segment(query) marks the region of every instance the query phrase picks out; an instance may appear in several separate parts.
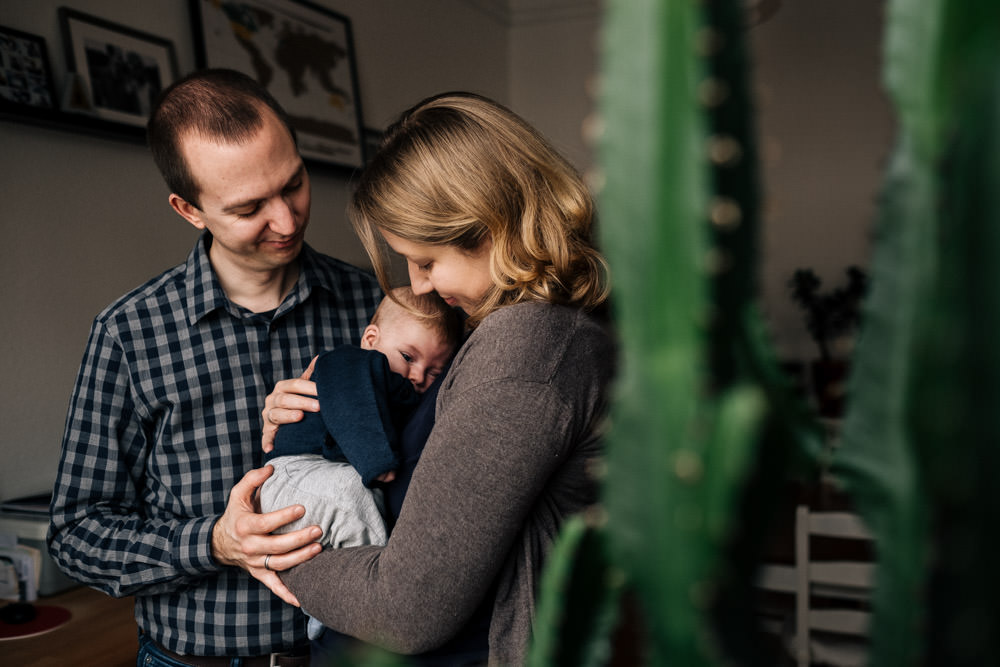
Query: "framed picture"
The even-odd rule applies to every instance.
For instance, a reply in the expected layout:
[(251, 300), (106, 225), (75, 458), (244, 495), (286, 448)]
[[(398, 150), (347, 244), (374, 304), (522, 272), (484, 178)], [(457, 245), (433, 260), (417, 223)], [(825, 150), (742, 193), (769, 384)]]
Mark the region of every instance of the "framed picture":
[(112, 121), (139, 126), (145, 125), (153, 104), (161, 91), (178, 77), (176, 55), (171, 41), (68, 8), (60, 7), (59, 11), (68, 71), (77, 74), (89, 96), (90, 107), (96, 116)]
[(305, 0), (242, 0), (238, 3), (220, 3), (216, 0), (190, 0), (197, 66), (231, 68), (253, 76), (274, 96), (290, 116), (303, 158), (341, 167), (360, 168), (365, 163), (364, 139), (351, 24), (348, 18)]
[(39, 36), (0, 26), (0, 105), (4, 108), (28, 107), (48, 109), (54, 108), (56, 97), (45, 40)]

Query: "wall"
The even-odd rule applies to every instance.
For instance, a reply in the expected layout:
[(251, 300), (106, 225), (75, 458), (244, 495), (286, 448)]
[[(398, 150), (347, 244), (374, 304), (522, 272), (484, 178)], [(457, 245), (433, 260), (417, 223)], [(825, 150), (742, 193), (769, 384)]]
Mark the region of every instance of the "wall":
[(597, 2), (577, 0), (568, 6), (564, 3), (542, 15), (523, 12), (513, 14), (510, 32), (510, 105), (544, 133), (554, 146), (583, 172), (593, 167), (594, 154), (584, 136), (584, 123), (593, 113), (599, 57), (600, 9)]
[(867, 267), (883, 165), (889, 151), (893, 132), (893, 117), (881, 86), (881, 44), (884, 3), (875, 0), (785, 1), (776, 16), (751, 30), (758, 87), (759, 123), (763, 156), (764, 222), (761, 238), (761, 296), (778, 349), (783, 356), (809, 360), (819, 355), (805, 331), (800, 310), (790, 300), (787, 282), (797, 268), (813, 267), (824, 282), (824, 289), (844, 284), (844, 271), (851, 263)]

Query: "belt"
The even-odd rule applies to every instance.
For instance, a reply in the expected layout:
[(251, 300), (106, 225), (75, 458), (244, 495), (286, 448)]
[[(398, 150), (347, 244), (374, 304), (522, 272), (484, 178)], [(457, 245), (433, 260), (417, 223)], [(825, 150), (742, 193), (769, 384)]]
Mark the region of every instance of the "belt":
[[(240, 657), (240, 664), (244, 667), (309, 667), (310, 657), (308, 652), (304, 655), (285, 652), (253, 657)], [(157, 649), (164, 654), (177, 661), (195, 667), (231, 667), (234, 658), (225, 656), (203, 656), (181, 655), (167, 649), (156, 642)], [(308, 647), (301, 649), (308, 651)]]

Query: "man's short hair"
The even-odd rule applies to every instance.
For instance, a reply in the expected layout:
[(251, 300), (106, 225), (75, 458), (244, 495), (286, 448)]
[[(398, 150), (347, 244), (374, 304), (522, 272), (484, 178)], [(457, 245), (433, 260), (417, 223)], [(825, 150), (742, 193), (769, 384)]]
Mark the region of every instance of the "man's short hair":
[(232, 69), (204, 69), (196, 71), (177, 81), (162, 92), (147, 124), (147, 141), (156, 164), (171, 191), (198, 208), (200, 190), (180, 149), (181, 139), (186, 135), (192, 133), (224, 143), (247, 143), (264, 124), (265, 115), (270, 109), (284, 125), (295, 142), (296, 136), (286, 112), (264, 87), (251, 77)]

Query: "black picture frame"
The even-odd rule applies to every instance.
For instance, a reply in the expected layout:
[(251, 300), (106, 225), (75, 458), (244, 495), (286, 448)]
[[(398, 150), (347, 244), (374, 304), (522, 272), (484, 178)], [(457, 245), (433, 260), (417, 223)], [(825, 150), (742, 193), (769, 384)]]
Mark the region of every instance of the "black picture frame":
[(141, 31), (66, 7), (60, 7), (58, 11), (64, 45), (67, 70), (80, 78), (80, 82), (88, 97), (89, 112), (99, 118), (111, 122), (140, 127), (145, 127), (153, 104), (161, 91), (175, 81), (179, 75), (173, 42), (163, 37)]
[(50, 110), (56, 108), (57, 100), (46, 42), (43, 37), (0, 25), (0, 107), (13, 111), (30, 111), (34, 109)]
[(297, 135), (300, 152), (308, 161), (354, 170), (365, 166), (364, 133), (351, 22), (348, 17), (306, 0), (241, 0), (241, 14), (226, 13), (214, 0), (189, 0), (197, 67), (231, 68), (255, 77), (287, 111)]

